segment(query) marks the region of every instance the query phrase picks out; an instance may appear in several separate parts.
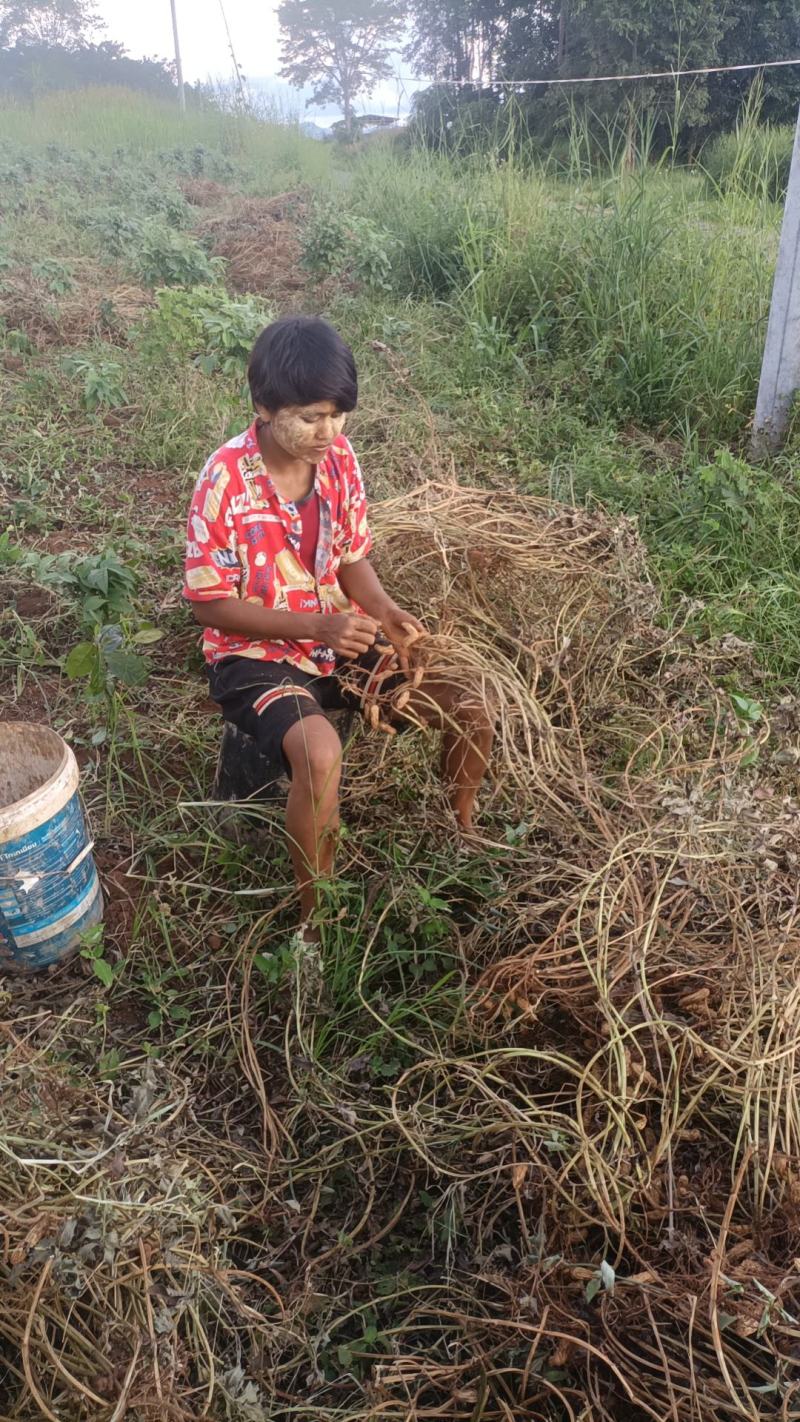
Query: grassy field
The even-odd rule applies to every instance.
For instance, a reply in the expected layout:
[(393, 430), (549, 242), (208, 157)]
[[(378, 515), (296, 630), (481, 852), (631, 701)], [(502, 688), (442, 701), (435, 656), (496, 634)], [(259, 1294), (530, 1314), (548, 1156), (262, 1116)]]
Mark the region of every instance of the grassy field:
[[(797, 432), (770, 467), (746, 458), (781, 217), (769, 183), (739, 180), (735, 150), (722, 173), (599, 165), (575, 137), (571, 173), (483, 156), (455, 161), (376, 144), (352, 154), (252, 120), (174, 112), (112, 91), (43, 99), (33, 112), (4, 110), (0, 154), (0, 489), (8, 527), (0, 534), (2, 717), (51, 723), (79, 754), (107, 904), (105, 931), (57, 973), (2, 984), (0, 1417), (17, 1420), (227, 1419), (231, 1422), (386, 1422), (439, 1417), (466, 1422), (686, 1422), (799, 1415), (800, 1134), (796, 964), (800, 651)], [(384, 576), (438, 632), (476, 647), (506, 688), (500, 749), (485, 801), (483, 848), (467, 856), (450, 837), (427, 737), (356, 734), (348, 756), (341, 876), (327, 891), (321, 967), (296, 941), (289, 863), (278, 833), (238, 846), (221, 836), (207, 803), (220, 731), (180, 592), (184, 508), (205, 455), (249, 420), (243, 366), (252, 338), (271, 315), (322, 310), (354, 344), (363, 388), (351, 431), (367, 477)]]

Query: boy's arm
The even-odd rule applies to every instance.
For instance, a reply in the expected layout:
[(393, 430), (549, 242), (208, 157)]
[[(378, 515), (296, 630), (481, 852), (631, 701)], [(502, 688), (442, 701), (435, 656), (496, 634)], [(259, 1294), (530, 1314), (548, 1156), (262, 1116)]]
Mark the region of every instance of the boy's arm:
[(386, 636), (401, 654), (400, 660), (404, 670), (408, 670), (406, 654), (409, 643), (408, 627), (412, 627), (419, 633), (425, 633), (424, 625), (412, 614), (400, 608), (384, 589), (374, 569), (367, 558), (363, 557), (356, 560), (341, 563), (337, 576), (340, 586), (348, 598), (358, 604), (372, 618), (381, 625)]
[(234, 597), (223, 597), (191, 603), (195, 619), (201, 626), (211, 627), (252, 640), (279, 640), (316, 642), (331, 646), (336, 653), (350, 659), (360, 656), (374, 644), (376, 629), (373, 619), (349, 614), (338, 615), (308, 614), (270, 609), (256, 603), (243, 602)]

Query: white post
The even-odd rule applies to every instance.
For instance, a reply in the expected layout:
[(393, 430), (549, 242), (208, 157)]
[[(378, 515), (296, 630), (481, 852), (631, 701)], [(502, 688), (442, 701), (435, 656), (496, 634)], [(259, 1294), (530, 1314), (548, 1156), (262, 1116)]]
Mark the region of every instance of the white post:
[(799, 114), (787, 194), (779, 252), (774, 282), (770, 315), (751, 445), (752, 457), (762, 458), (778, 449), (787, 431), (793, 402), (800, 385), (800, 118)]
[(185, 90), (184, 86), (176, 5), (176, 0), (170, 0), (175, 54), (176, 71), (179, 95), (180, 110), (185, 113), (186, 107)]

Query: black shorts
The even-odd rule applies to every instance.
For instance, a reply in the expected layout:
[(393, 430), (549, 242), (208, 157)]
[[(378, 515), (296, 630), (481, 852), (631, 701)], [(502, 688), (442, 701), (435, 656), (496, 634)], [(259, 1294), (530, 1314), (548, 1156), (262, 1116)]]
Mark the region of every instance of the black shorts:
[[(283, 741), (290, 728), (305, 717), (333, 711), (358, 710), (379, 690), (382, 695), (390, 693), (405, 683), (406, 677), (395, 666), (394, 654), (371, 651), (354, 661), (343, 660), (331, 674), (323, 676), (308, 673), (288, 662), (258, 662), (246, 657), (231, 656), (207, 667), (211, 699), (219, 703), (224, 717), (256, 741), (262, 754), (275, 764), (282, 764), (287, 774), (291, 772), (283, 751)], [(341, 678), (345, 671), (348, 685)]]

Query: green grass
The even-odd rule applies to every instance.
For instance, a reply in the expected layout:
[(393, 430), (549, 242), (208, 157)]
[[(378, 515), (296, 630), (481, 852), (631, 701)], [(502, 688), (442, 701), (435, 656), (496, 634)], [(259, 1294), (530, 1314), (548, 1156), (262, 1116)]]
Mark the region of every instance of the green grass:
[(296, 125), (267, 123), (245, 116), (224, 115), (212, 106), (190, 107), (182, 115), (176, 105), (133, 91), (99, 88), (44, 94), (31, 105), (6, 101), (0, 105), (0, 132), (5, 143), (21, 146), (33, 157), (51, 145), (80, 153), (90, 152), (109, 158), (120, 152), (149, 160), (169, 150), (184, 152), (202, 173), (204, 150), (212, 160), (212, 170), (224, 175), (229, 165), (234, 165), (244, 178), (244, 185), (258, 191), (281, 190), (270, 186), (272, 175), (304, 177), (310, 181), (321, 180), (328, 169), (329, 152), (324, 145), (304, 136)]

